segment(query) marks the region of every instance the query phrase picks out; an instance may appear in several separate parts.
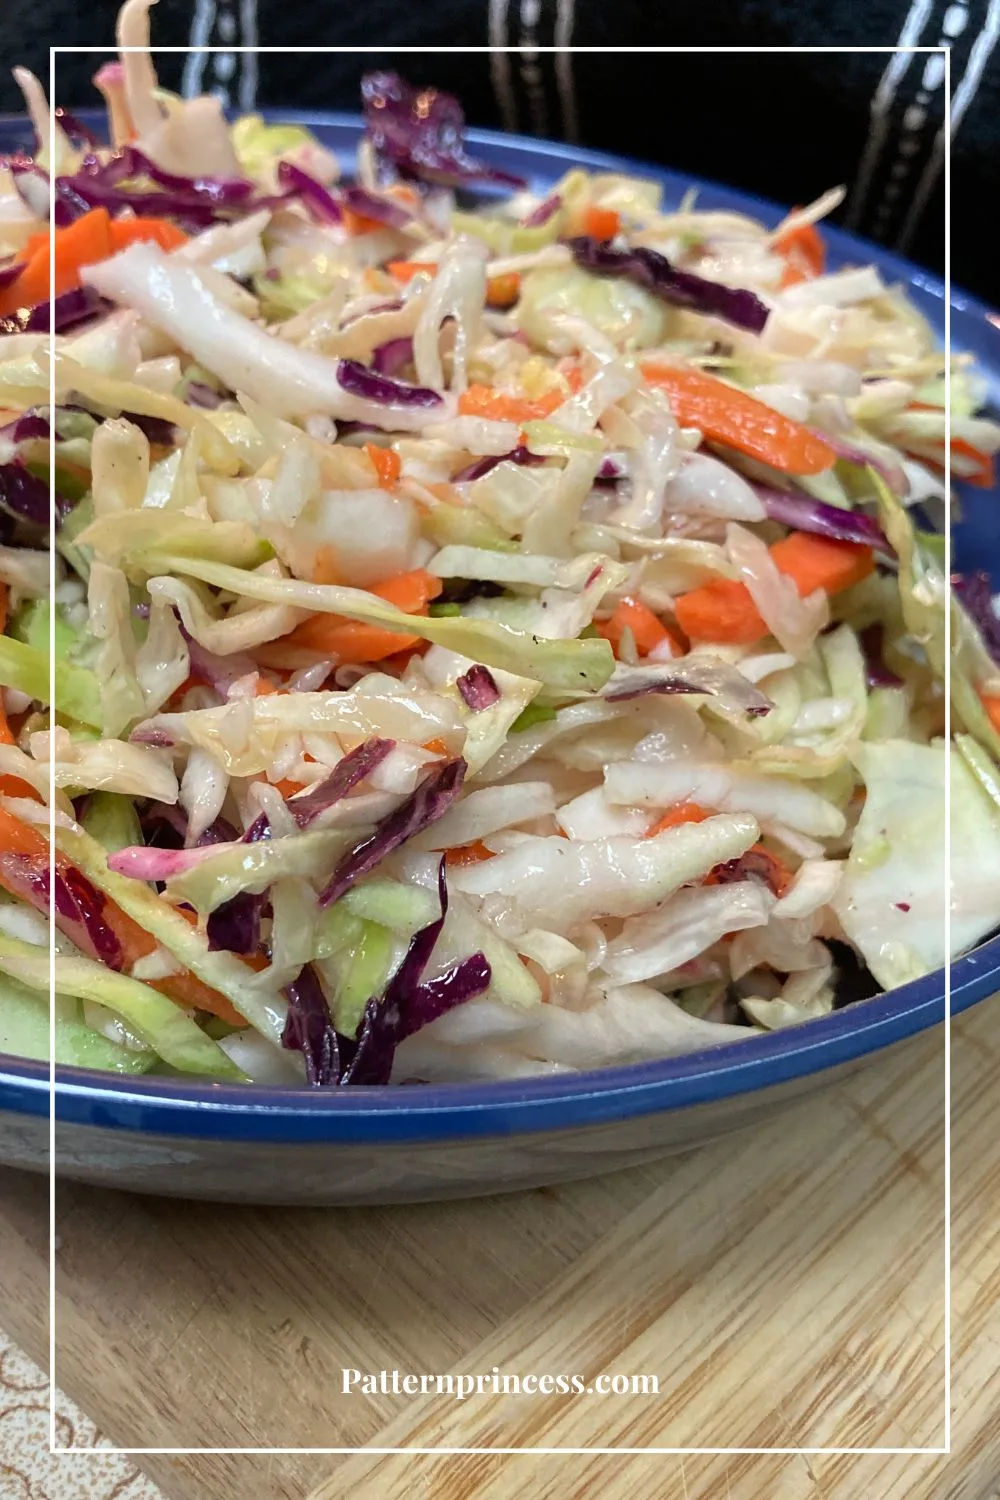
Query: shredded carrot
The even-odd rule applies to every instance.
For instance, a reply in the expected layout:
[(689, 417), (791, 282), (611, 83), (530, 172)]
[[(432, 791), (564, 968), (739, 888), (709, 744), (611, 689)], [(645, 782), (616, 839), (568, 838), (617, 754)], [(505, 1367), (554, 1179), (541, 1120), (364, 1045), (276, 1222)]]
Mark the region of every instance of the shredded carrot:
[(700, 370), (649, 362), (641, 365), (643, 376), (649, 384), (665, 391), (681, 425), (698, 428), (711, 440), (737, 449), (780, 471), (800, 475), (818, 474), (831, 467), (837, 457), (828, 443), (805, 426), (787, 417), (753, 397)]
[(874, 570), (874, 552), (869, 546), (802, 532), (793, 532), (770, 548), (770, 554), (778, 570), (793, 579), (800, 595), (804, 598), (818, 588), (832, 595), (841, 592), (866, 578)]
[(534, 420), (540, 420), (551, 414), (566, 399), (557, 389), (534, 401), (504, 393), (487, 386), (473, 384), (459, 398), (458, 409), (460, 414), (479, 417), (491, 420), (514, 422), (520, 424)]
[(712, 813), (696, 803), (682, 802), (668, 809), (646, 833), (645, 837), (651, 838), (669, 829), (689, 823), (699, 823), (712, 816)]
[(816, 277), (823, 273), (826, 259), (825, 244), (816, 226), (810, 224), (789, 230), (774, 242), (774, 248), (787, 262), (780, 284), (782, 289)]
[(351, 237), (382, 230), (386, 227), (381, 221), (358, 213), (348, 208), (343, 208), (343, 220), (346, 231)]
[(472, 843), (447, 850), (445, 854), (446, 866), (450, 867), (467, 865), (484, 861), (493, 857), (493, 851), (489, 850), (482, 841), (478, 840)]
[[(366, 663), (383, 660), (420, 645), (420, 636), (406, 634), (324, 613), (317, 613), (297, 627), (285, 640), (290, 644), (306, 647), (343, 660)], [(387, 580), (369, 591), (406, 613), (426, 615), (429, 602), (443, 590), (441, 581), (421, 569)]]
[(117, 219), (110, 222), (110, 242), (112, 251), (116, 252), (136, 243), (154, 243), (167, 252), (173, 250), (186, 243), (189, 237), (177, 225), (166, 219), (146, 216), (129, 219)]
[(984, 693), (980, 695), (982, 704), (994, 729), (1000, 734), (1000, 695), (993, 695)]
[(417, 569), (384, 581), (370, 591), (401, 610), (413, 614), (426, 614), (429, 603), (440, 595), (443, 589), (442, 581), (423, 569)]
[(305, 784), (289, 779), (283, 779), (273, 784), (275, 788), (280, 794), (286, 800), (304, 789)]
[(583, 233), (600, 241), (612, 240), (619, 232), (621, 227), (620, 215), (615, 211), (591, 205), (583, 212)]
[(753, 644), (767, 635), (767, 628), (745, 584), (736, 580), (717, 579), (678, 597), (674, 604), (675, 617), (682, 630), (694, 642), (708, 641), (735, 644)]
[(445, 742), (439, 738), (434, 738), (423, 744), (422, 748), (435, 755), (445, 758), (449, 756), (451, 752)]
[(386, 266), (387, 271), (399, 282), (406, 284), (418, 274), (436, 275), (438, 270), (437, 263), (399, 260), (390, 262)]
[[(800, 532), (794, 532), (771, 547), (770, 553), (779, 571), (792, 578), (800, 595), (805, 597), (821, 588), (831, 595), (838, 593), (867, 577), (874, 569), (874, 555), (871, 547)], [(718, 579), (676, 598), (674, 606), (675, 616), (680, 627), (691, 640), (752, 645), (767, 635), (768, 630), (745, 584), (739, 581)]]
[(487, 287), (487, 303), (491, 308), (506, 309), (514, 305), (519, 299), (521, 287), (521, 277), (516, 271), (488, 278)]
[(680, 643), (649, 608), (635, 597), (625, 597), (618, 605), (608, 621), (594, 623), (599, 634), (611, 644), (616, 656), (620, 653), (622, 638), (626, 630), (630, 630), (640, 656), (648, 655), (654, 648), (668, 641), (673, 655), (683, 655), (683, 648)]
[(277, 683), (268, 678), (258, 674), (255, 692), (256, 697), (285, 693), (286, 689), (279, 683)]
[[(997, 485), (997, 479), (994, 455), (984, 453), (966, 440), (953, 437), (951, 441), (952, 456), (957, 455), (970, 461), (974, 466), (970, 472), (957, 468), (953, 468), (953, 476), (963, 482), (978, 488), (991, 489)], [(944, 465), (935, 462), (935, 466), (943, 471)]]
[[(152, 217), (111, 220), (106, 208), (95, 208), (68, 225), (54, 230), (55, 296), (79, 287), (81, 269), (107, 259), (115, 252), (139, 241), (153, 241), (168, 251), (186, 242), (188, 237), (168, 220)], [(35, 306), (50, 300), (49, 232), (45, 231), (31, 237), (22, 248), (21, 257), (24, 267), (17, 279), (0, 294), (0, 316), (6, 316), (23, 307)]]
[[(21, 778), (10, 774), (0, 774), (0, 795), (26, 798), (42, 804), (43, 799), (32, 786)], [(13, 745), (17, 742), (8, 722), (1, 695), (0, 697), (0, 745)], [(1, 584), (0, 589), (6, 589)]]
[[(50, 850), (48, 842), (37, 829), (0, 806), (0, 886), (21, 899), (27, 899), (45, 915), (49, 915), (48, 881), (26, 882), (24, 864), (30, 864), (40, 871), (48, 871)], [(187, 1008), (193, 1006), (206, 1010), (234, 1024), (245, 1024), (225, 996), (211, 989), (193, 974), (185, 970), (153, 983), (153, 987)], [(105, 897), (100, 915), (114, 933), (121, 947), (125, 972), (130, 972), (138, 959), (153, 951), (157, 941), (111, 900)], [(77, 874), (74, 866), (57, 850), (56, 870), (71, 886)], [(69, 935), (79, 939), (78, 924), (68, 923), (56, 902), (53, 915), (59, 928), (72, 927)], [(196, 922), (193, 912), (188, 919)], [(13, 866), (7, 862), (14, 855)]]
[(365, 444), (364, 449), (376, 471), (380, 487), (389, 489), (398, 481), (401, 470), (401, 461), (398, 453), (393, 449), (371, 444)]

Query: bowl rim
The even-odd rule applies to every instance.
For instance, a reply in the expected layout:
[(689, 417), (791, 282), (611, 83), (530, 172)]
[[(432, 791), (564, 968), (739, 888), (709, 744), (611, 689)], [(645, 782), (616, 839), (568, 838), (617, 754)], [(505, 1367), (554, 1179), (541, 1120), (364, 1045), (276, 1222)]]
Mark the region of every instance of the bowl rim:
[[(567, 1129), (711, 1103), (787, 1083), (851, 1063), (943, 1021), (949, 968), (952, 1014), (958, 1014), (990, 993), (1000, 982), (1000, 938), (998, 934), (949, 965), (914, 981), (791, 1028), (679, 1056), (585, 1072), (530, 1079), (315, 1092), (168, 1078), (121, 1079), (92, 1069), (56, 1068), (56, 1119), (61, 1123), (181, 1137), (251, 1142), (321, 1142), (386, 1144)], [(772, 200), (642, 160), (498, 131), (471, 128), (467, 139), (502, 154), (529, 155), (534, 176), (549, 165), (563, 170), (568, 161), (592, 168), (645, 174), (661, 182), (668, 193), (692, 187), (768, 222), (777, 222), (786, 210)], [(0, 1114), (49, 1115), (49, 1066), (0, 1054)], [(836, 259), (858, 253), (943, 305), (946, 287), (935, 274), (844, 230), (829, 228), (828, 237)], [(352, 113), (276, 108), (263, 110), (264, 117), (360, 135), (362, 120)], [(981, 300), (951, 285), (951, 308), (975, 323), (1000, 326)], [(0, 132), (26, 125), (22, 114), (0, 114)], [(103, 120), (102, 110), (77, 110), (80, 119)]]

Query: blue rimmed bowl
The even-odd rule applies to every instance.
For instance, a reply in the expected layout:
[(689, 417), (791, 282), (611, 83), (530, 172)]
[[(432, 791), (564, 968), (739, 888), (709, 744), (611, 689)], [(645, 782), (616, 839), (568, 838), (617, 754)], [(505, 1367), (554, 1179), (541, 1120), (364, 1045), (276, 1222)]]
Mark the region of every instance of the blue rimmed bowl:
[[(552, 1079), (483, 1084), (300, 1092), (165, 1079), (119, 1080), (87, 1070), (58, 1069), (55, 1094), (57, 1168), (67, 1176), (122, 1189), (225, 1200), (321, 1204), (374, 1203), (477, 1195), (579, 1178), (695, 1145), (767, 1115), (776, 1107), (898, 1047), (945, 1018), (946, 986), (944, 970), (888, 993), (869, 998), (797, 1027), (683, 1057)], [(746, 212), (774, 225), (783, 213), (775, 204), (649, 165), (523, 138), (473, 130), (469, 138), (489, 158), (546, 189), (572, 164), (600, 170), (630, 170), (663, 182), (665, 201), (676, 203), (691, 186), (698, 189), (700, 207)], [(0, 1057), (0, 1162), (42, 1171), (48, 1166), (50, 1092), (47, 1066)], [(830, 263), (875, 263), (887, 280), (904, 284), (916, 305), (943, 336), (947, 292), (938, 277), (842, 232), (828, 230)], [(950, 295), (952, 347), (974, 354), (1000, 410), (1000, 316), (954, 287)], [(1000, 536), (992, 514), (1000, 495), (969, 491), (954, 535), (958, 564), (1000, 572)], [(1000, 988), (1000, 935), (951, 965), (951, 1012), (958, 1013)], [(353, 116), (272, 111), (272, 118), (304, 122), (350, 166), (361, 126)], [(31, 130), (21, 118), (0, 118), (0, 154), (31, 146)]]

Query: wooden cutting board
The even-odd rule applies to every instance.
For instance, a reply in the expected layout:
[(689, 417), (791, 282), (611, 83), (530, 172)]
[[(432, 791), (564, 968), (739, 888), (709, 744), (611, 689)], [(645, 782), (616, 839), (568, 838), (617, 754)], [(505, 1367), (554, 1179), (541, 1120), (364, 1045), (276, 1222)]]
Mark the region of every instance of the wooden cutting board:
[[(940, 1446), (944, 1437), (943, 1040), (940, 1031), (740, 1135), (639, 1170), (565, 1187), (476, 1202), (363, 1210), (255, 1210), (135, 1198), (66, 1184), (59, 1189), (58, 1384), (119, 1443), (140, 1446), (750, 1446)], [(146, 1456), (140, 1462), (170, 1500), (412, 1500), (574, 1500), (585, 1495), (640, 1500), (995, 1500), (1000, 1486), (1000, 1008), (993, 1000), (955, 1023), (953, 1045), (953, 1454), (949, 1457), (783, 1455), (631, 1456)], [(0, 1173), (0, 1325), (37, 1360), (45, 1358), (46, 1183)], [(658, 1396), (344, 1396), (341, 1368), (412, 1372), (579, 1373), (589, 1384), (602, 1372), (659, 1377)]]

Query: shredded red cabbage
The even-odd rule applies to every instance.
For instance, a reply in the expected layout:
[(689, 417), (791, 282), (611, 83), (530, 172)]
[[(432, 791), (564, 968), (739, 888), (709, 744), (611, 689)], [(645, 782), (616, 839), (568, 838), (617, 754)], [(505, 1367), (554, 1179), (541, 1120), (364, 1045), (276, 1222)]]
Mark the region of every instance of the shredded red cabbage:
[(734, 667), (718, 663), (682, 660), (676, 663), (648, 664), (634, 668), (618, 667), (602, 693), (608, 701), (626, 701), (650, 694), (696, 694), (725, 698), (732, 706), (741, 709), (748, 717), (758, 717), (768, 714), (773, 707), (772, 701)]
[(281, 186), (294, 192), (301, 200), (312, 217), (319, 223), (338, 224), (343, 223), (343, 213), (332, 193), (322, 184), (300, 167), (289, 161), (280, 161), (277, 171), (278, 182)]
[(23, 272), (25, 267), (23, 262), (16, 261), (11, 264), (0, 269), (0, 291), (5, 290), (15, 282)]
[(464, 143), (465, 118), (457, 99), (432, 88), (416, 89), (394, 72), (374, 72), (363, 76), (361, 87), (366, 133), (380, 167), (405, 177), (448, 186), (457, 186), (477, 182), (523, 187), (526, 180), (468, 156)]
[(0, 336), (29, 332), (51, 332), (62, 333), (110, 309), (108, 305), (92, 287), (70, 290), (56, 298), (54, 302), (45, 302), (35, 306), (22, 308), (0, 320)]
[[(256, 185), (247, 179), (206, 177), (188, 178), (166, 172), (135, 147), (125, 146), (104, 161), (93, 155), (86, 156), (75, 173), (57, 178), (57, 189), (62, 201), (79, 212), (102, 206), (112, 210), (131, 207), (137, 214), (169, 215), (183, 218), (195, 224), (205, 225), (234, 212), (245, 213), (251, 208)], [(139, 187), (140, 182), (155, 184), (153, 189)]]
[(764, 850), (752, 847), (742, 855), (713, 867), (708, 878), (709, 883), (718, 884), (735, 883), (750, 879), (765, 885), (776, 897), (781, 895), (778, 868), (774, 860), (770, 858)]
[(904, 686), (902, 678), (886, 665), (883, 654), (884, 629), (881, 623), (874, 623), (861, 632), (859, 637), (862, 653), (865, 661), (867, 682), (870, 688), (895, 688)]
[(374, 349), (372, 356), (372, 368), (378, 373), (391, 378), (396, 376), (413, 360), (413, 339), (408, 335), (387, 341)]
[(196, 381), (192, 381), (187, 385), (186, 397), (189, 404), (204, 409), (215, 409), (219, 407), (225, 398), (217, 391), (206, 384)]
[(813, 428), (814, 433), (830, 446), (839, 457), (847, 462), (862, 468), (871, 467), (881, 476), (892, 492), (901, 497), (906, 496), (909, 490), (909, 482), (902, 467), (896, 463), (892, 465), (850, 444), (822, 429)]
[(475, 664), (464, 674), (457, 679), (456, 686), (463, 700), (471, 711), (481, 711), (490, 707), (501, 698), (501, 693), (490, 670), (481, 664)]
[(342, 189), (342, 201), (344, 208), (360, 216), (374, 220), (389, 227), (403, 230), (414, 216), (400, 205), (386, 198), (369, 192), (358, 185), (349, 185)]
[(432, 389), (402, 383), (379, 373), (352, 359), (340, 359), (337, 368), (337, 379), (342, 388), (348, 393), (381, 405), (430, 408), (443, 404), (443, 397)]
[(372, 998), (367, 1004), (350, 1055), (341, 1043), (346, 1062), (340, 1081), (342, 1085), (388, 1085), (397, 1044), (453, 1007), (486, 991), (492, 979), (490, 965), (481, 951), (459, 962), (438, 979), (420, 982), (442, 929), (449, 906), (444, 858), (438, 867), (438, 887), (441, 909), (439, 917), (415, 934), (404, 957), (381, 999)]
[(624, 276), (668, 303), (697, 312), (716, 316), (755, 333), (761, 333), (767, 321), (769, 309), (753, 292), (743, 289), (734, 289), (673, 267), (667, 258), (658, 252), (646, 247), (618, 250), (589, 236), (570, 238), (567, 243), (578, 265), (594, 274)]
[(257, 894), (245, 890), (232, 897), (209, 914), (206, 925), (206, 933), (209, 951), (228, 951), (241, 955), (255, 954), (259, 950), (261, 938), (261, 921), (268, 903), (266, 893)]
[(94, 132), (70, 111), (61, 106), (57, 106), (54, 111), (55, 119), (70, 140), (80, 142), (96, 149), (100, 144)]
[(47, 440), (50, 435), (50, 423), (34, 409), (22, 415), (0, 428), (0, 437), (16, 444), (38, 439)]
[(122, 969), (124, 958), (120, 942), (104, 916), (105, 897), (80, 871), (60, 859), (57, 864), (54, 888), (54, 902), (50, 901), (50, 875), (48, 858), (0, 851), (0, 871), (4, 886), (48, 918), (53, 905), (56, 926), (83, 951), (115, 970)]
[(329, 882), (319, 897), (319, 907), (325, 908), (334, 903), (359, 879), (410, 838), (432, 824), (443, 815), (459, 794), (465, 776), (466, 762), (460, 757), (436, 767), (422, 782), (411, 795), (340, 859)]
[(987, 652), (996, 664), (1000, 666), (1000, 623), (993, 605), (993, 592), (989, 576), (984, 572), (980, 571), (969, 575), (952, 574), (953, 592), (977, 628)]
[(307, 1082), (314, 1087), (323, 1087), (340, 1081), (340, 1063), (338, 1037), (333, 1025), (328, 1003), (313, 968), (307, 964), (286, 990), (289, 1007), (281, 1041), (286, 1049), (301, 1052), (305, 1061)]
[(489, 455), (476, 460), (454, 476), (452, 483), (471, 482), (484, 476), (489, 473), (502, 462), (510, 462), (524, 466), (545, 464), (545, 456), (533, 454), (526, 446), (520, 446), (505, 455)]
[(16, 518), (41, 527), (48, 527), (50, 518), (49, 482), (34, 475), (18, 461), (0, 465), (0, 508)]
[(395, 747), (395, 740), (372, 738), (362, 743), (343, 757), (328, 777), (308, 790), (297, 794), (288, 802), (288, 809), (300, 828), (306, 828), (319, 814), (337, 803), (372, 772)]
[(894, 556), (894, 552), (877, 520), (864, 512), (847, 510), (824, 503), (804, 494), (788, 492), (753, 483), (753, 488), (765, 506), (768, 518), (798, 530), (828, 537), (832, 539), (867, 545), (890, 557)]
[(560, 209), (562, 203), (561, 194), (553, 194), (541, 202), (538, 206), (521, 221), (521, 225), (526, 228), (539, 227), (548, 222)]

